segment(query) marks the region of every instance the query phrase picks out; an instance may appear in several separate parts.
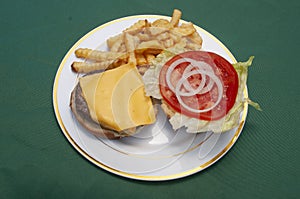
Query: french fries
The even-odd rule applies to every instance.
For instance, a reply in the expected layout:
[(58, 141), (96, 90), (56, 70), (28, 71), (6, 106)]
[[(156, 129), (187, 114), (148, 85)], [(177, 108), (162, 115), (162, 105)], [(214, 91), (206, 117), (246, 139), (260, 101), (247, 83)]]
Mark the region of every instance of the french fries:
[(101, 51), (84, 48), (77, 49), (75, 52), (76, 57), (84, 59), (84, 62), (74, 62), (72, 65), (72, 71), (79, 73), (86, 73), (98, 70), (103, 70), (113, 68), (130, 62), (137, 66), (141, 73), (145, 72), (145, 67), (150, 64), (153, 59), (164, 50), (175, 47), (179, 47), (188, 50), (199, 50), (202, 46), (202, 39), (201, 37), (194, 27), (193, 23), (189, 22), (180, 24), (180, 21), (182, 14), (180, 10), (174, 9), (172, 16), (170, 20), (164, 19), (158, 19), (152, 22), (146, 20), (140, 20), (124, 30), (120, 34), (110, 37), (106, 41), (109, 51)]

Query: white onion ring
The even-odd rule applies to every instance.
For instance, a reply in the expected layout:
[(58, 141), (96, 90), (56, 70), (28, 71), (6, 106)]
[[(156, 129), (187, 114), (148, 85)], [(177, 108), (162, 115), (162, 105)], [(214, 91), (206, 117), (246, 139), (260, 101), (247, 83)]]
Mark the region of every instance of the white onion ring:
[[(166, 82), (171, 91), (175, 94), (180, 104), (186, 109), (192, 112), (197, 113), (201, 113), (209, 111), (216, 107), (220, 102), (222, 98), (223, 94), (223, 88), (221, 80), (215, 74), (211, 66), (203, 61), (197, 61), (193, 59), (189, 58), (180, 58), (172, 63), (169, 67), (166, 73)], [(218, 96), (217, 100), (211, 107), (204, 109), (198, 110), (200, 109), (195, 109), (191, 107), (184, 103), (181, 97), (183, 96), (188, 97), (193, 96), (197, 94), (203, 94), (210, 91), (215, 83), (218, 89)], [(174, 88), (171, 82), (171, 75), (174, 70), (179, 64), (188, 62), (190, 63), (185, 69), (181, 77)], [(202, 77), (199, 86), (195, 89), (189, 84), (188, 78), (199, 73)], [(206, 80), (208, 78), (208, 83), (205, 87)], [(180, 90), (183, 86), (186, 91)]]

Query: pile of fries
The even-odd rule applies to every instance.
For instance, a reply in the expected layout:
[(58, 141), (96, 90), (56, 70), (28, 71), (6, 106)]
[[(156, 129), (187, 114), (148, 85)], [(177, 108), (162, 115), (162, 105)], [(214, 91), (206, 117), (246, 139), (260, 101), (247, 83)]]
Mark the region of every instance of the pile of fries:
[(140, 72), (143, 73), (147, 68), (152, 59), (153, 59), (164, 50), (174, 47), (177, 45), (188, 50), (199, 50), (202, 46), (202, 39), (191, 22), (183, 23), (179, 26), (179, 22), (182, 14), (180, 10), (174, 9), (171, 21), (164, 19), (158, 19), (152, 22), (152, 23), (146, 20), (140, 20), (138, 21), (118, 35), (111, 37), (106, 41), (109, 51), (102, 51), (84, 48), (77, 49), (75, 52), (76, 57), (84, 59), (82, 62), (72, 62), (72, 71), (79, 73), (85, 73), (114, 68), (130, 62), (137, 66)]

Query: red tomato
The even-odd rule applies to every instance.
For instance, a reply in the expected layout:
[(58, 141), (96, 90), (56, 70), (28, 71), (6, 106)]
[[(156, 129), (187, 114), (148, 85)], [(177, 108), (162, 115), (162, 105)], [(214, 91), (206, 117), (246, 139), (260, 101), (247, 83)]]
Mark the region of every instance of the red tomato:
[[(225, 116), (233, 106), (235, 102), (238, 90), (239, 82), (237, 73), (231, 64), (226, 59), (212, 52), (198, 51), (189, 51), (177, 55), (172, 58), (162, 67), (159, 78), (159, 85), (161, 94), (163, 98), (171, 108), (180, 113), (190, 117), (208, 121), (217, 120)], [(169, 67), (177, 60), (184, 58), (189, 58), (198, 61), (202, 61), (209, 65), (222, 84), (223, 91), (221, 100), (214, 108), (213, 105), (217, 101), (219, 94), (218, 87), (215, 82), (212, 88), (209, 92), (198, 94), (200, 93), (190, 96), (181, 96), (181, 99), (185, 104), (193, 109), (200, 110), (208, 109), (213, 106), (213, 108), (205, 112), (197, 113), (184, 107), (180, 104), (176, 95), (169, 87), (167, 83), (166, 76)], [(170, 78), (170, 82), (174, 87), (182, 77), (183, 72), (190, 63), (187, 61), (177, 65), (171, 73)], [(197, 88), (203, 78), (201, 74), (194, 74), (187, 78), (187, 80), (192, 88)], [(205, 86), (209, 83), (206, 77)]]

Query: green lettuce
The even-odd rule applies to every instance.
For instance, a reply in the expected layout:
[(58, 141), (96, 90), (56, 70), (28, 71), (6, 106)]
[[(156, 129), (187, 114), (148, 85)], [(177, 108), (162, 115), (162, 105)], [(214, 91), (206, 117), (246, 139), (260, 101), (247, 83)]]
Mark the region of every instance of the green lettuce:
[[(252, 65), (252, 62), (254, 58), (254, 56), (252, 56), (247, 60), (249, 61), (243, 62), (238, 62), (234, 64), (232, 64), (236, 71), (237, 71), (239, 78), (239, 93), (240, 91), (240, 90), (245, 88), (246, 86), (248, 75), (248, 67)], [(248, 98), (243, 99), (250, 105), (254, 107), (256, 109), (261, 111), (262, 110), (259, 104), (255, 102), (254, 102)]]

